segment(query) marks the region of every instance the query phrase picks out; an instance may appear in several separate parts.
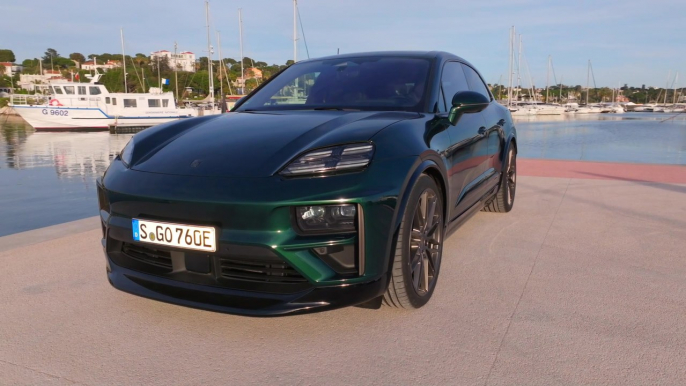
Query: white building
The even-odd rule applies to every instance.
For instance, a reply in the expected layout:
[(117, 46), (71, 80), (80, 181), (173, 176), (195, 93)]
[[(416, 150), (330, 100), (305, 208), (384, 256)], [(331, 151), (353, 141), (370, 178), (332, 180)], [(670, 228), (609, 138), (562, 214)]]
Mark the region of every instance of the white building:
[(196, 58), (194, 53), (190, 52), (183, 52), (176, 54), (170, 52), (166, 50), (162, 50), (160, 51), (152, 52), (150, 58), (152, 63), (156, 62), (157, 58), (167, 58), (169, 65), (171, 69), (176, 69), (180, 71), (191, 72), (195, 72), (195, 66)]
[(119, 61), (114, 61), (110, 60), (104, 63), (100, 64), (99, 64), (94, 61), (89, 61), (85, 62), (81, 65), (81, 69), (91, 71), (96, 69), (109, 70), (114, 68), (121, 67), (121, 62)]
[(6, 75), (11, 77), (15, 75), (15, 73), (20, 72), (22, 71), (23, 67), (24, 66), (19, 65), (9, 62), (0, 62), (0, 66), (1, 64), (4, 68), (4, 70), (0, 69), (0, 75)]
[(19, 88), (27, 90), (33, 92), (44, 92), (48, 90), (50, 80), (56, 80), (63, 79), (61, 73), (58, 71), (44, 70), (44, 75), (36, 74), (20, 74), (20, 79), (17, 85)]

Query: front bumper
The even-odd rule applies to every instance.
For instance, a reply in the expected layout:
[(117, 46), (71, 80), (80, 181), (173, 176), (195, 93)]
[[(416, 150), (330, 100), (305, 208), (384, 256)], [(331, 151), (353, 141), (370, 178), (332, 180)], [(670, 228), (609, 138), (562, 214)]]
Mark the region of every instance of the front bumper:
[[(115, 160), (98, 186), (103, 228), (103, 245), (107, 259), (109, 281), (116, 288), (129, 293), (176, 304), (215, 311), (260, 316), (320, 311), (363, 303), (382, 295), (387, 285), (397, 200), (414, 159), (398, 159), (385, 162), (375, 162), (365, 172), (325, 178), (285, 179), (279, 177), (240, 179), (176, 176), (142, 172), (128, 169)], [(217, 253), (206, 255), (137, 243), (132, 239), (131, 218), (142, 218), (180, 223), (216, 226), (219, 236)], [(301, 235), (294, 229), (291, 208), (298, 205), (321, 205), (338, 203), (356, 204), (364, 219), (356, 234), (328, 235)], [(356, 259), (354, 272), (342, 272), (312, 251), (318, 247), (354, 248)], [(236, 263), (242, 271), (237, 277), (226, 269)], [(248, 270), (257, 274), (245, 275), (247, 263)]]
[(116, 288), (125, 292), (152, 299), (179, 305), (218, 312), (255, 316), (280, 316), (323, 311), (360, 304), (382, 295), (386, 288), (388, 280), (384, 277), (364, 284), (321, 287), (314, 287), (294, 293), (277, 293), (259, 292), (213, 287), (178, 281), (139, 272), (117, 266), (108, 257), (108, 280)]

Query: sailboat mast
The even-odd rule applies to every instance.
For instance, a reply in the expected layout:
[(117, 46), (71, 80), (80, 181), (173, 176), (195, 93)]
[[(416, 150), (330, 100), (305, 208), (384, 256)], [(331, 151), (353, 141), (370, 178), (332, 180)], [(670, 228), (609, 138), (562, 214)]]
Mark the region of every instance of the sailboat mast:
[(244, 66), (243, 61), (244, 63), (243, 48), (242, 25), (242, 10), (240, 7), (238, 11), (239, 13), (239, 33), (240, 55), (240, 61), (241, 73), (240, 78), (242, 83), (241, 88), (241, 94), (244, 94), (245, 81), (244, 76)]
[(124, 77), (124, 92), (126, 93), (128, 92), (127, 83), (127, 78), (125, 57), (124, 46), (124, 41), (123, 28), (121, 28), (120, 31), (121, 36), (122, 54), (122, 61)]
[(514, 45), (514, 38), (513, 36), (515, 27), (513, 25), (510, 31), (509, 44), (509, 49), (508, 72), (508, 107), (512, 106), (511, 105), (512, 93), (513, 73), (513, 67)]
[(209, 1), (206, 0), (206, 22), (207, 32), (208, 54), (208, 60), (209, 82), (209, 93), (210, 103), (214, 104), (214, 85), (213, 81), (212, 60), (212, 49), (210, 37), (210, 33), (209, 10)]
[(223, 100), (224, 96), (223, 89), (223, 74), (224, 74), (222, 70), (222, 61), (221, 44), (220, 31), (217, 31), (217, 35), (218, 53), (219, 66), (218, 73), (220, 74), (219, 78), (220, 84), (220, 100)]
[(677, 101), (677, 88), (678, 76), (678, 72), (676, 72), (674, 83), (674, 89), (673, 104), (676, 105)]
[(590, 69), (591, 67), (590, 60), (588, 61), (587, 72), (587, 87), (586, 104), (588, 107), (589, 99), (589, 94), (590, 90), (589, 86), (590, 78)]
[(297, 61), (297, 0), (293, 0), (293, 47), (294, 51), (293, 58), (294, 63), (298, 62)]
[(520, 33), (519, 38), (519, 48), (517, 68), (517, 86), (518, 88), (517, 93), (517, 97), (519, 97), (519, 90), (521, 86), (521, 66), (522, 46), (522, 37)]
[(668, 70), (670, 71), (667, 74), (667, 83), (665, 83), (665, 101), (661, 103), (665, 106), (667, 106), (667, 89), (669, 89), (669, 78), (673, 77), (672, 76), (672, 70)]
[(175, 84), (175, 91), (177, 103), (178, 103), (179, 98), (178, 93), (178, 73), (177, 75), (178, 65), (177, 43), (175, 40), (174, 47), (175, 59), (174, 64)]
[(560, 85), (559, 96), (559, 102), (561, 105), (562, 101), (562, 88), (563, 76), (561, 75)]
[(551, 61), (551, 57), (549, 54), (548, 59), (548, 63), (546, 79), (546, 103), (549, 103), (549, 81), (550, 69)]

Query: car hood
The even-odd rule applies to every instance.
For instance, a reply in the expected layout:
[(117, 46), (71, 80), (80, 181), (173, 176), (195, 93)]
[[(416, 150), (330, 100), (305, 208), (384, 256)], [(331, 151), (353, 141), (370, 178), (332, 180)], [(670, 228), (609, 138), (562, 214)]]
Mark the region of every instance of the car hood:
[(143, 131), (134, 138), (135, 146), (132, 169), (146, 172), (181, 175), (226, 177), (267, 177), (276, 173), (297, 155), (310, 149), (345, 143), (367, 141), (376, 133), (386, 127), (401, 120), (416, 118), (419, 114), (407, 112), (358, 112), (336, 111), (289, 111), (285, 112), (240, 112), (224, 114), (220, 116), (186, 120)]

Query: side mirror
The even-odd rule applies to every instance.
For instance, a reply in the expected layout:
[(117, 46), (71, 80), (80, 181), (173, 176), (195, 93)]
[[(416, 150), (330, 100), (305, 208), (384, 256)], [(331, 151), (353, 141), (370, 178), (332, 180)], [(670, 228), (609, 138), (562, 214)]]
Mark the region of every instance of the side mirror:
[(490, 104), (490, 99), (480, 93), (471, 91), (460, 91), (455, 94), (452, 100), (452, 107), (450, 110), (448, 118), (452, 125), (457, 123), (461, 115), (467, 113), (475, 113), (483, 110)]

